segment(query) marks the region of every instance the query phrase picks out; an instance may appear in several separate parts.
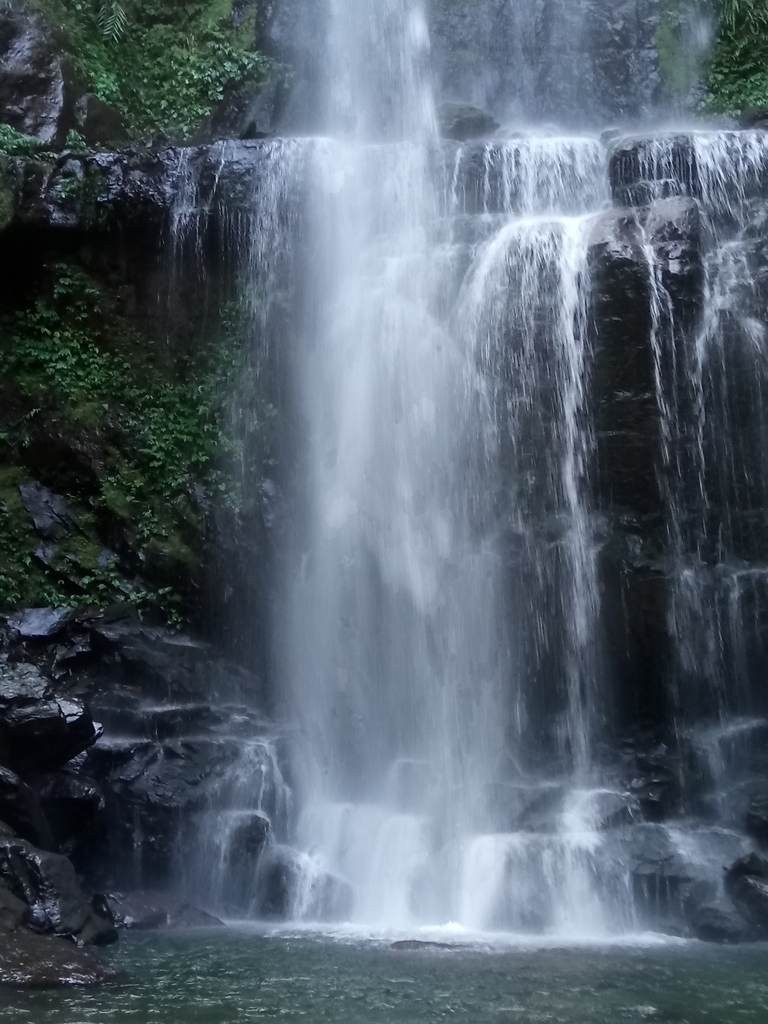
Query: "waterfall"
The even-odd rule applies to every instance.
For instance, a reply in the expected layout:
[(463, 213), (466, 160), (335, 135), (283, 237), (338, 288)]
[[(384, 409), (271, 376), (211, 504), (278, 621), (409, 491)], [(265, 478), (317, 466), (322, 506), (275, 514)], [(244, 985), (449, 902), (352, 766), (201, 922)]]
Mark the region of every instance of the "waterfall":
[[(325, 0), (312, 21), (327, 61), (315, 95), (325, 135), (217, 145), (179, 158), (176, 224), (202, 250), (208, 220), (236, 250), (254, 338), (233, 405), (233, 431), (243, 446), (243, 487), (255, 486), (247, 450), (258, 390), (270, 380), (283, 424), (282, 508), (269, 666), (284, 735), (250, 740), (222, 788), (213, 836), (201, 825), (201, 855), (188, 884), (202, 886), (203, 864), (215, 864), (210, 901), (256, 916), (403, 930), (432, 925), (602, 938), (647, 927), (684, 930), (692, 902), (721, 899), (723, 869), (749, 849), (744, 814), (760, 777), (767, 711), (760, 687), (765, 655), (766, 427), (765, 288), (755, 250), (765, 223), (754, 200), (765, 190), (768, 149), (763, 133), (699, 131), (641, 136), (570, 134), (543, 127), (459, 143), (438, 136), (425, 12), (416, 0)], [(548, 55), (586, 46), (583, 5), (572, 4)], [(512, 109), (538, 115), (528, 53)], [(516, 14), (524, 33), (535, 29), (534, 5), (522, 4)]]
[(306, 421), (306, 446), (301, 464), (294, 573), (289, 585), (283, 671), (300, 732), (295, 746), (301, 818), (297, 838), (326, 871), (338, 872), (358, 890), (356, 914), (367, 921), (405, 923), (413, 917), (414, 889), (435, 844), (455, 839), (487, 818), (486, 798), (505, 747), (505, 726), (498, 651), (498, 557), (486, 482), (490, 460), (488, 401), (471, 343), (450, 331), (449, 295), (461, 254), (447, 233), (433, 171), (435, 140), (430, 90), (420, 71), (428, 41), (419, 8), (398, 2), (330, 5), (331, 120), (350, 132), (315, 149), (311, 204), (315, 268), (303, 311), (302, 362), (296, 401)]
[[(428, 34), (419, 5), (393, 0), (332, 1), (327, 8), (328, 88), (324, 98), (330, 138), (307, 141), (306, 246), (295, 339), (293, 402), (304, 426), (296, 477), (287, 584), (279, 608), (278, 672), (295, 732), (290, 746), (299, 814), (293, 843), (304, 852), (297, 870), (292, 912), (301, 918), (328, 913), (322, 892), (350, 886), (349, 914), (363, 924), (394, 927), (457, 921), (473, 926), (607, 927), (594, 879), (601, 840), (593, 824), (592, 787), (602, 792), (593, 752), (606, 718), (599, 644), (596, 545), (589, 509), (588, 466), (593, 442), (586, 418), (589, 353), (587, 259), (590, 220), (608, 196), (604, 146), (592, 137), (537, 137), (451, 147), (438, 142), (427, 68)], [(543, 774), (532, 770), (533, 729), (550, 749), (551, 768)], [(503, 913), (497, 905), (510, 874), (521, 875)], [(535, 920), (525, 908), (543, 900)]]

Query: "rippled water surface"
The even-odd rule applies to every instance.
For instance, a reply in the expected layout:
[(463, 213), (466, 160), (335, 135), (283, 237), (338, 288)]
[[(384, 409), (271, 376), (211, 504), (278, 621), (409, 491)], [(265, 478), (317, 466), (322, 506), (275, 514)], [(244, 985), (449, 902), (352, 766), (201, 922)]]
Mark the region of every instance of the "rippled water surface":
[(395, 950), (388, 943), (306, 935), (271, 936), (234, 931), (222, 934), (129, 938), (112, 953), (113, 960), (125, 974), (120, 982), (99, 990), (44, 993), (0, 992), (0, 1021), (51, 1024), (161, 1021), (170, 1024), (233, 1024), (278, 1017), (285, 1021), (383, 1024), (450, 1020), (472, 1022), (563, 1022), (567, 1024), (620, 1024), (624, 1022), (672, 1022), (676, 1024), (768, 1022), (768, 946), (724, 949), (693, 944), (535, 949), (476, 945), (453, 949)]

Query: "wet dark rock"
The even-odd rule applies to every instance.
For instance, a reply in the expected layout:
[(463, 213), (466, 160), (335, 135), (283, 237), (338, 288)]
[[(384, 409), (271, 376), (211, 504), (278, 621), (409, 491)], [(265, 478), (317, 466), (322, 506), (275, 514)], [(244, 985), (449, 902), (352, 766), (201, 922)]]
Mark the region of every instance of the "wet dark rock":
[(680, 134), (671, 136), (628, 137), (618, 140), (613, 146), (609, 159), (609, 176), (614, 202), (619, 206), (642, 207), (657, 200), (680, 196), (696, 196), (699, 192), (698, 169), (692, 136)]
[(730, 867), (725, 876), (725, 889), (739, 912), (753, 927), (768, 935), (768, 860), (755, 854), (751, 854), (737, 861)]
[(655, 368), (654, 355), (650, 343), (652, 306), (648, 264), (641, 225), (632, 213), (622, 210), (605, 213), (594, 223), (589, 246), (589, 262), (592, 284), (591, 307), (594, 341), (593, 391), (598, 467), (596, 485), (601, 506), (606, 510), (616, 506), (624, 513), (640, 518), (660, 512), (662, 503), (657, 474), (660, 446), (658, 408), (655, 391)]
[(89, 840), (105, 807), (105, 800), (102, 792), (95, 782), (84, 775), (70, 770), (28, 776), (30, 784), (38, 798), (52, 837), (57, 847), (70, 856)]
[(127, 141), (127, 133), (119, 112), (92, 93), (86, 93), (78, 99), (74, 105), (74, 126), (89, 146), (107, 146)]
[(673, 766), (668, 759), (649, 757), (637, 758), (637, 771), (629, 783), (630, 791), (638, 803), (646, 820), (653, 822), (663, 821), (671, 817), (679, 806), (680, 794), (679, 778)]
[(20, 485), (19, 490), (23, 504), (38, 534), (47, 540), (59, 540), (71, 531), (76, 525), (74, 518), (64, 500), (40, 483), (33, 482)]
[(42, 609), (26, 609), (8, 618), (8, 626), (17, 632), (22, 639), (46, 640), (51, 638), (64, 629), (72, 619), (74, 614), (70, 609), (40, 608)]
[(52, 684), (40, 671), (35, 665), (0, 662), (0, 716), (3, 708), (16, 704), (27, 704), (48, 699), (52, 693)]
[[(653, 248), (657, 269), (663, 286), (673, 303), (676, 324), (690, 332), (697, 328), (699, 315), (703, 304), (704, 273), (702, 259), (701, 216), (698, 203), (690, 198), (676, 198), (658, 201), (650, 206), (645, 217), (645, 230)], [(671, 380), (671, 370), (664, 368), (667, 380)]]
[(686, 915), (694, 936), (701, 941), (720, 944), (736, 944), (749, 940), (750, 934), (747, 924), (730, 903), (724, 900), (714, 903), (704, 904), (691, 908)]
[(4, 882), (0, 882), (0, 937), (5, 932), (13, 932), (25, 925), (28, 914), (28, 908), (25, 902), (14, 895)]
[(91, 634), (93, 649), (102, 658), (111, 658), (119, 668), (126, 686), (138, 688), (144, 698), (155, 697), (159, 700), (186, 702), (193, 701), (209, 707), (215, 703), (218, 694), (236, 692), (240, 689), (253, 700), (261, 695), (259, 680), (251, 674), (217, 656), (211, 645), (186, 636), (148, 627), (132, 621), (102, 622), (94, 624)]
[(117, 928), (129, 930), (150, 930), (222, 927), (224, 923), (212, 915), (194, 906), (182, 898), (162, 892), (144, 891), (127, 893), (105, 894), (99, 897), (109, 909)]
[(53, 845), (53, 837), (47, 820), (43, 812), (38, 794), (34, 789), (9, 770), (0, 766), (0, 819), (9, 825), (19, 837), (44, 848), (50, 849)]
[[(261, 916), (271, 919), (286, 920), (293, 918), (300, 896), (302, 915), (306, 920), (335, 921), (349, 920), (354, 904), (354, 896), (350, 885), (341, 878), (328, 873), (313, 871), (293, 849), (275, 844), (266, 850), (259, 867), (259, 887), (260, 905), (257, 910)], [(307, 877), (307, 871), (312, 871), (311, 877)]]
[(2, 837), (0, 841), (0, 879), (17, 899), (23, 900), (27, 907), (27, 924), (37, 931), (71, 938), (81, 945), (110, 943), (115, 940), (114, 930), (110, 923), (95, 915), (80, 888), (71, 862), (65, 857), (55, 853), (40, 850), (22, 839)]
[(43, 989), (66, 987), (89, 987), (113, 980), (117, 977), (116, 972), (97, 956), (61, 939), (34, 935), (22, 930), (7, 932), (0, 931), (0, 987)]
[(53, 147), (63, 146), (68, 130), (74, 127), (73, 106), (80, 91), (72, 65), (55, 33), (43, 18), (20, 0), (14, 0), (0, 12), (0, 119), (19, 131), (36, 137)]
[(160, 743), (149, 741), (115, 741), (94, 747), (86, 759), (84, 770), (97, 781), (105, 796), (106, 806), (103, 822), (104, 840), (96, 851), (92, 872), (105, 885), (170, 886), (174, 876), (181, 830), (195, 814), (215, 802), (221, 781), (240, 756), (240, 745), (237, 741), (193, 740), (188, 739)]
[(440, 133), (442, 137), (460, 142), (489, 136), (493, 134), (500, 126), (493, 116), (486, 111), (469, 104), (451, 103), (443, 103), (438, 110), (438, 121)]
[(7, 751), (6, 758), (9, 766), (19, 771), (43, 770), (62, 766), (94, 744), (102, 731), (94, 724), (89, 708), (81, 701), (69, 698), (58, 697), (23, 704), (18, 703), (0, 713), (0, 737)]

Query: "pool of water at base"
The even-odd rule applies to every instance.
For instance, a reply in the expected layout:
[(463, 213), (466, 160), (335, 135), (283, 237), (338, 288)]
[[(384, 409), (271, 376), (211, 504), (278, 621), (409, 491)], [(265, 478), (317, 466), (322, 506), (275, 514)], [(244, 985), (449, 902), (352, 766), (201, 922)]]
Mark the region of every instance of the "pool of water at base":
[(768, 945), (726, 948), (671, 941), (561, 947), (554, 942), (537, 948), (518, 943), (451, 940), (451, 948), (392, 949), (392, 938), (366, 939), (348, 934), (266, 933), (241, 929), (223, 931), (126, 937), (108, 956), (121, 973), (120, 981), (99, 989), (34, 992), (0, 990), (0, 1023), (49, 1024), (152, 1024), (239, 1024), (273, 1018), (307, 1024), (418, 1024), (448, 1020), (470, 1024), (633, 1024), (768, 1024)]

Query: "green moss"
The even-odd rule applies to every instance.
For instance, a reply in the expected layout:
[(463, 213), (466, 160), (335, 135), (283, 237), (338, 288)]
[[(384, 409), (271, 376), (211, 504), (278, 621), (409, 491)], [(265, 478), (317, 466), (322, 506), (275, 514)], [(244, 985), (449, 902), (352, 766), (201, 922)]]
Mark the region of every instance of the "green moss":
[(33, 0), (36, 6), (63, 31), (74, 60), (96, 95), (120, 111), (129, 130), (137, 134), (151, 134), (159, 131), (174, 137), (188, 138), (226, 93), (263, 74), (268, 62), (253, 47), (255, 28), (254, 21), (235, 27), (229, 23), (233, 0), (123, 0), (127, 23), (117, 39), (99, 19), (99, 6), (88, 0)]

